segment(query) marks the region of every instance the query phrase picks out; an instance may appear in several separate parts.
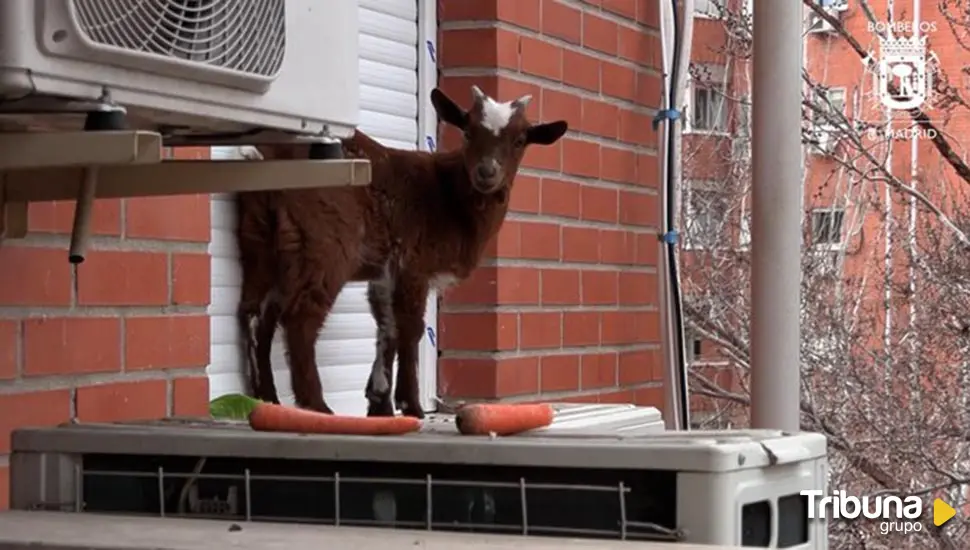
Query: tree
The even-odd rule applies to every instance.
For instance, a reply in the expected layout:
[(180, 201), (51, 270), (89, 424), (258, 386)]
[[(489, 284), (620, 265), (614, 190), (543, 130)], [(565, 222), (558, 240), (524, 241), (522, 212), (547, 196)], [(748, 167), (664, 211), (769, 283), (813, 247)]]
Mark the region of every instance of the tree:
[[(970, 216), (966, 215), (970, 173), (960, 144), (968, 138), (970, 114), (962, 72), (965, 61), (950, 46), (970, 47), (970, 6), (959, 0), (938, 0), (923, 9), (927, 22), (935, 9), (938, 25), (927, 46), (945, 45), (953, 58), (931, 58), (934, 85), (931, 102), (912, 110), (892, 112), (877, 103), (874, 81), (880, 24), (911, 19), (898, 9), (894, 19), (872, 0), (852, 2), (850, 15), (865, 18), (866, 30), (850, 32), (841, 17), (806, 0), (810, 22), (827, 21), (832, 31), (806, 39), (809, 62), (804, 71), (803, 140), (806, 152), (804, 238), (802, 265), (801, 421), (803, 429), (824, 433), (828, 439), (830, 468), (829, 487), (856, 496), (917, 495), (926, 503), (921, 532), (882, 533), (878, 522), (866, 520), (829, 520), (831, 548), (964, 548), (970, 538), (970, 520), (959, 514), (940, 531), (931, 525), (932, 501), (937, 496), (957, 508), (967, 508), (970, 491), (970, 330)], [(694, 57), (715, 61), (691, 67), (694, 92), (689, 97), (685, 151), (683, 209), (685, 247), (681, 255), (689, 351), (700, 351), (689, 369), (694, 419), (703, 428), (736, 427), (747, 423), (749, 403), (749, 251), (747, 245), (747, 213), (750, 209), (750, 89), (751, 15), (730, 5), (722, 10), (720, 43), (694, 43)], [(709, 352), (694, 349), (694, 341), (713, 345)]]

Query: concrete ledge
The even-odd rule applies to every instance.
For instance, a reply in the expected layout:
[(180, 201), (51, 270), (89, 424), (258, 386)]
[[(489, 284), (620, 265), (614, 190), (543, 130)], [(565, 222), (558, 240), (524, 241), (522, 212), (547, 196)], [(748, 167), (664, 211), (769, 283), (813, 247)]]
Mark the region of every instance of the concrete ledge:
[(0, 513), (0, 550), (211, 550), (215, 549), (258, 550), (334, 549), (371, 550), (409, 549), (414, 550), (742, 550), (735, 547), (571, 539), (430, 532), (381, 529), (367, 529), (272, 523), (236, 523), (225, 521), (135, 517), (69, 513), (12, 511)]

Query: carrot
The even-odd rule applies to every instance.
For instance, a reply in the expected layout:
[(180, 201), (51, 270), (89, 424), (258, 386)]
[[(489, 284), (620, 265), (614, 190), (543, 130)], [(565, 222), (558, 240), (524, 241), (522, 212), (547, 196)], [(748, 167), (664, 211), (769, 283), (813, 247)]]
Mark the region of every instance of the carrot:
[(471, 404), (463, 407), (456, 412), (456, 426), (463, 435), (488, 435), (493, 433), (497, 435), (510, 435), (547, 426), (551, 424), (554, 418), (554, 410), (549, 404)]
[(249, 424), (253, 430), (307, 434), (375, 435), (397, 435), (417, 431), (421, 426), (421, 421), (413, 417), (360, 417), (333, 415), (297, 408), (268, 403), (258, 403), (249, 415)]

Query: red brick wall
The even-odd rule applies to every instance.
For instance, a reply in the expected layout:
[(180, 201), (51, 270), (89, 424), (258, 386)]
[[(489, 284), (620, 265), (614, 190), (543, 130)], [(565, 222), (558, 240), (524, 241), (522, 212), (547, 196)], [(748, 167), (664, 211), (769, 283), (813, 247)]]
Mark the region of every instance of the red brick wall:
[[(207, 413), (208, 389), (205, 368), (209, 361), (209, 321), (206, 311), (210, 293), (208, 244), (210, 232), (209, 195), (97, 201), (93, 217), (93, 239), (85, 262), (79, 266), (76, 281), (66, 255), (73, 216), (73, 202), (37, 203), (29, 205), (29, 237), (0, 243), (0, 510), (8, 506), (10, 432), (18, 427), (52, 425), (74, 418), (83, 421), (106, 421)], [(180, 152), (178, 156), (194, 158), (208, 154), (205, 148)]]
[[(659, 213), (656, 138), (650, 123), (660, 98), (658, 13), (656, 0), (533, 1), (509, 0), (442, 0), (440, 44), (441, 87), (459, 102), (469, 105), (471, 84), (504, 101), (530, 92), (529, 117), (543, 122), (566, 118), (572, 131), (553, 147), (532, 146), (515, 183), (510, 213), (483, 266), (466, 282), (444, 296), (439, 321), (439, 392), (445, 401), (556, 399), (593, 402), (627, 402), (657, 406), (662, 405), (659, 319), (656, 275)], [(453, 147), (459, 138), (456, 131), (446, 131), (442, 147)]]

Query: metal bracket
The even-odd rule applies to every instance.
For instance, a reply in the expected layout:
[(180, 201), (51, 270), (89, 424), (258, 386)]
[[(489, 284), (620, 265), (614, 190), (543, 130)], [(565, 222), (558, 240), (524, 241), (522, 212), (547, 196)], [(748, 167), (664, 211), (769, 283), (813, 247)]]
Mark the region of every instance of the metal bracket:
[[(50, 133), (18, 133), (0, 134), (0, 239), (21, 238), (27, 233), (27, 204), (31, 202), (86, 199), (161, 196), (191, 194), (369, 185), (371, 177), (370, 161), (359, 159), (312, 159), (302, 158), (218, 161), (200, 160), (163, 160), (163, 137), (154, 131), (101, 131)], [(76, 213), (75, 233), (84, 234), (87, 217)], [(85, 185), (85, 179), (91, 179), (93, 173), (97, 183)]]

